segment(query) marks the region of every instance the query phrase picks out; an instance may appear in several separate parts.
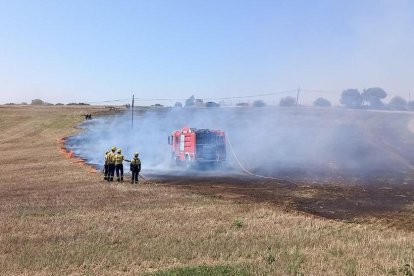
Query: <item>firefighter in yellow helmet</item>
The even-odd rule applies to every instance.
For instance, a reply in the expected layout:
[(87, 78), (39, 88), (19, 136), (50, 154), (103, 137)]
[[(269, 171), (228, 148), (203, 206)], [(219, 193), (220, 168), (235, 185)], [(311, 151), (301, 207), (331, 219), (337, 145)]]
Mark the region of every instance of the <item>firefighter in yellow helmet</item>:
[(123, 167), (123, 161), (131, 162), (128, 160), (124, 159), (124, 157), (122, 154), (122, 153), (121, 149), (118, 149), (114, 159), (115, 161), (115, 167), (117, 179), (118, 182), (123, 182), (123, 176), (124, 172)]
[(115, 169), (115, 154), (116, 148), (117, 147), (113, 146), (111, 152), (109, 152), (107, 156), (108, 168), (108, 172), (107, 181), (113, 181)]
[(141, 162), (139, 158), (138, 159), (139, 153), (135, 152), (137, 153), (134, 153), (134, 157), (130, 162), (130, 169), (132, 173), (131, 184), (138, 183), (138, 178), (141, 168)]
[(110, 151), (108, 150), (106, 150), (106, 152), (104, 156), (104, 180), (108, 180), (109, 171), (108, 167), (109, 169), (108, 160), (108, 155)]

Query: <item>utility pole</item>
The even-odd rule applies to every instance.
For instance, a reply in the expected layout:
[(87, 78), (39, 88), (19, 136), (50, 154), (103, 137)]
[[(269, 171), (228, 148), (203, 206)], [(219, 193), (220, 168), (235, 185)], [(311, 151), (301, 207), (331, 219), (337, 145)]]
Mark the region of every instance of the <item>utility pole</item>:
[(298, 106), (298, 98), (299, 100), (300, 87), (298, 87), (296, 101), (296, 109)]
[(134, 96), (133, 94), (132, 100), (131, 111), (132, 119), (131, 123), (132, 121), (132, 129), (134, 126)]

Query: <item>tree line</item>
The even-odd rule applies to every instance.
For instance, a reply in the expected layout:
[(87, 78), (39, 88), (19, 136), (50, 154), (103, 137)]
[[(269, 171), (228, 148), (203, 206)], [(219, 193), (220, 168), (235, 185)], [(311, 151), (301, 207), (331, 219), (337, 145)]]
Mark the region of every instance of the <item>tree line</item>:
[(388, 110), (414, 110), (414, 101), (408, 101), (403, 98), (399, 96), (394, 96), (387, 104), (382, 101), (388, 96), (385, 90), (379, 87), (374, 87), (372, 88), (365, 89), (361, 92), (357, 89), (347, 89), (342, 92), (341, 96), (340, 103), (346, 107), (356, 109), (365, 109)]
[[(414, 101), (408, 101), (399, 96), (394, 96), (387, 104), (383, 101), (388, 95), (386, 91), (379, 87), (373, 87), (371, 88), (365, 89), (361, 92), (357, 89), (347, 89), (341, 92), (340, 102), (345, 108), (360, 109), (392, 110), (414, 110)], [(185, 101), (185, 107), (195, 106), (217, 107), (221, 105), (213, 102), (204, 103), (202, 99), (196, 99), (193, 95)], [(297, 102), (297, 98), (292, 96), (288, 96), (280, 99), (279, 106), (287, 107), (296, 106)], [(331, 102), (327, 99), (319, 96), (313, 103), (313, 106), (318, 107), (328, 107), (332, 106)], [(246, 107), (246, 106), (261, 107), (266, 106), (266, 103), (262, 100), (256, 100), (251, 104), (243, 102), (236, 104), (237, 106)], [(175, 107), (182, 107), (181, 103), (176, 103)]]

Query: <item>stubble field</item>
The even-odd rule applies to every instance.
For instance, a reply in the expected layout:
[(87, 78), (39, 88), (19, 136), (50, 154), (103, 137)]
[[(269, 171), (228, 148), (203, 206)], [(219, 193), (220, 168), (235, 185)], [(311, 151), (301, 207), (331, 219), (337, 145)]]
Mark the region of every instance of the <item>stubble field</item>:
[[(234, 275), (408, 275), (413, 272), (414, 257), (413, 204), (411, 185), (392, 188), (383, 185), (375, 189), (353, 186), (346, 188), (334, 184), (312, 185), (302, 182), (292, 187), (282, 182), (265, 182), (261, 190), (249, 191), (249, 185), (257, 180), (248, 178), (241, 180), (212, 178), (208, 182), (204, 179), (166, 179), (160, 176), (153, 181), (134, 186), (127, 184), (106, 184), (99, 173), (94, 173), (74, 160), (65, 158), (59, 151), (58, 139), (78, 131), (73, 127), (83, 119), (82, 114), (89, 112), (95, 115), (104, 111), (99, 107), (62, 107), (0, 106), (0, 229), (0, 273), (4, 275), (18, 274), (35, 275), (78, 274), (93, 274), (100, 275), (157, 273), (161, 275), (225, 274)], [(356, 207), (337, 217), (338, 208), (344, 200), (361, 203), (363, 208)], [(368, 210), (371, 205), (384, 206), (364, 213), (357, 210)], [(386, 205), (390, 198), (396, 198), (396, 207)], [(279, 196), (251, 196), (255, 193), (271, 194)], [(360, 201), (353, 201), (359, 193)]]

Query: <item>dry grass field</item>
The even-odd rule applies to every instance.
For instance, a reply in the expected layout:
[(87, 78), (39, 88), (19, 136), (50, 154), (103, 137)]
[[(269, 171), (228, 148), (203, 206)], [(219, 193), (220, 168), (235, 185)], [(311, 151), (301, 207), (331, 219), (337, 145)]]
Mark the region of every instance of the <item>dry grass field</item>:
[(99, 113), (102, 109), (95, 107), (56, 107), (0, 106), (0, 274), (47, 275), (74, 274), (111, 275), (115, 274), (198, 275), (412, 275), (414, 264), (414, 231), (382, 224), (380, 220), (366, 221), (362, 223), (331, 220), (293, 210), (288, 211), (281, 205), (205, 195), (188, 189), (179, 189), (156, 183), (148, 183), (137, 186), (104, 183), (100, 174), (92, 173), (71, 159), (66, 159), (59, 151), (58, 139), (77, 131), (72, 127), (82, 120), (84, 112)]

